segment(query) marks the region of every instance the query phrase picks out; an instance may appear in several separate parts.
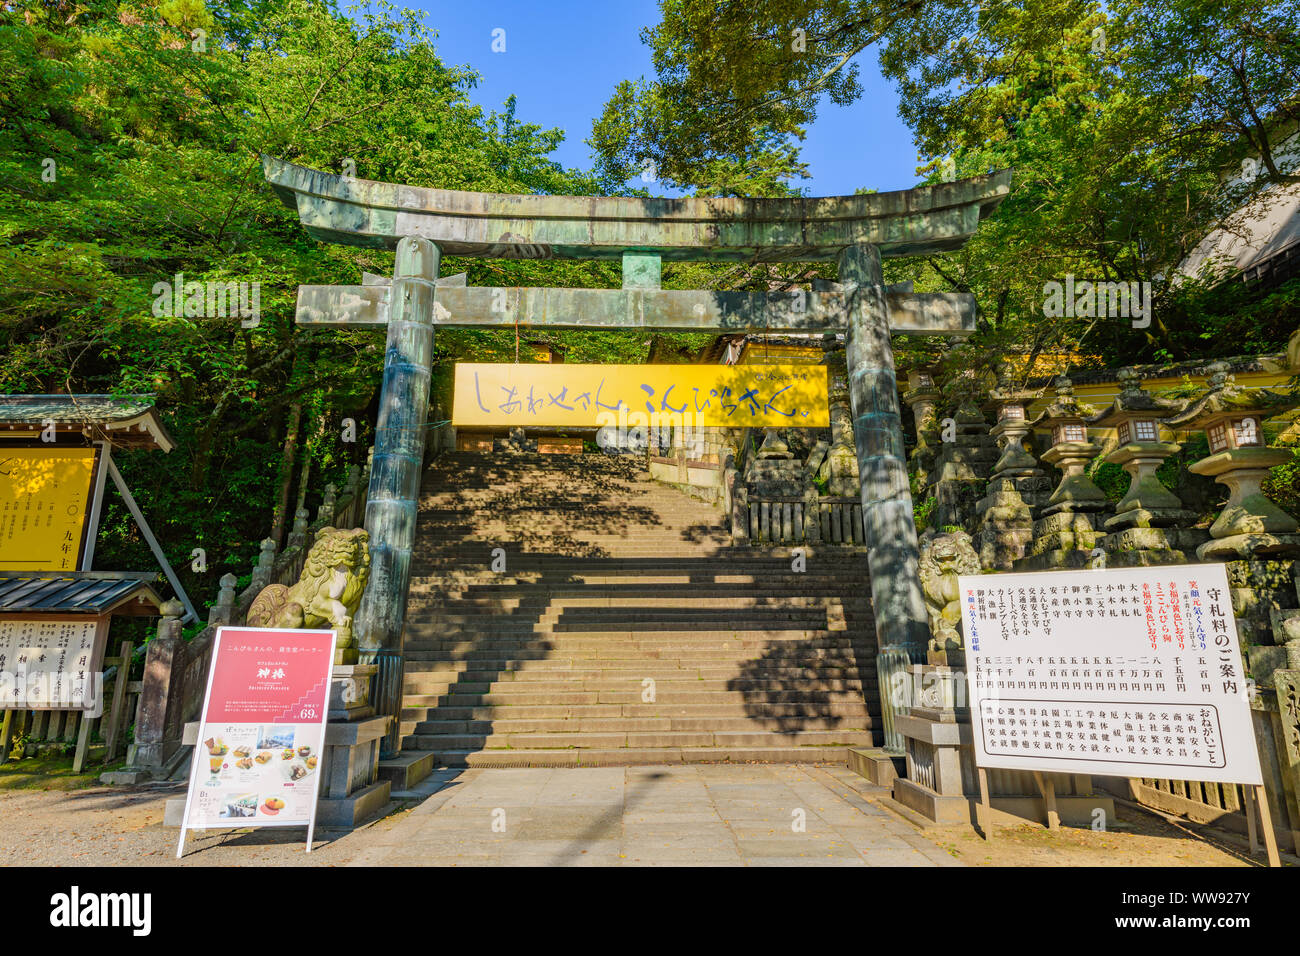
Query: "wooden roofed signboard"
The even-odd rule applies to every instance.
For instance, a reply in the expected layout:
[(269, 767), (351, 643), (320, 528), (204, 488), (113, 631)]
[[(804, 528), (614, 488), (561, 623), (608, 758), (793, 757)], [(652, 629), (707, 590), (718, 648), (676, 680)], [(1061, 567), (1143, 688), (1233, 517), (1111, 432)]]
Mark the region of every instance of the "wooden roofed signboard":
[(0, 571), (28, 574), (90, 572), (94, 565), (95, 544), (107, 478), (111, 478), (128, 510), (186, 610), (188, 621), (199, 617), (113, 460), (114, 450), (173, 450), (175, 443), (160, 420), (150, 394), (17, 394), (0, 396)]

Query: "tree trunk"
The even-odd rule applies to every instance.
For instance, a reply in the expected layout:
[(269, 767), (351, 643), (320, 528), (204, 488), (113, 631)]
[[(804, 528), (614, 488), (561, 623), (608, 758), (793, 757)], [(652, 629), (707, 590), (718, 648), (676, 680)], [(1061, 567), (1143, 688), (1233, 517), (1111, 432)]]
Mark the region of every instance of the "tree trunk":
[(302, 407), (301, 403), (294, 403), (290, 408), (283, 450), (278, 474), (279, 490), (270, 536), (280, 547), (285, 530), (292, 487), (294, 466), (297, 455), (299, 426), (301, 421)]

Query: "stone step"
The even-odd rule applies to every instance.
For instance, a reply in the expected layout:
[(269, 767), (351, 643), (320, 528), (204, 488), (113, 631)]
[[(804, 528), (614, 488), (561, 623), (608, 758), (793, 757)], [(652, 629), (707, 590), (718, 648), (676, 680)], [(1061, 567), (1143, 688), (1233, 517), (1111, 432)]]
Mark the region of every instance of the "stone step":
[[(650, 631), (616, 630), (558, 630), (542, 625), (514, 628), (494, 627), (491, 633), (506, 641), (513, 635), (526, 636), (530, 635), (537, 639), (546, 640), (553, 636), (557, 638), (580, 635), (596, 640), (635, 640), (649, 633), (671, 634), (674, 630), (701, 636), (701, 644), (705, 647), (731, 640), (774, 641), (812, 641), (850, 632), (844, 630), (814, 629), (741, 629), (721, 628), (711, 631), (700, 629), (654, 629)], [(414, 640), (431, 639), (463, 639), (473, 640), (486, 634), (481, 628), (456, 628), (415, 623), (407, 626), (406, 631)]]
[(463, 613), (493, 613), (575, 607), (615, 607), (634, 602), (638, 605), (661, 608), (680, 606), (683, 601), (707, 601), (713, 607), (841, 607), (868, 611), (871, 601), (866, 595), (840, 592), (828, 587), (812, 591), (792, 585), (785, 589), (770, 586), (760, 594), (752, 593), (752, 586), (691, 587), (686, 593), (675, 597), (662, 597), (662, 589), (650, 586), (553, 588), (529, 592), (521, 585), (489, 589), (483, 586), (439, 588), (426, 583), (425, 593), (414, 592), (409, 606), (424, 611), (456, 608)]
[[(827, 621), (829, 608), (824, 607), (790, 607), (754, 605), (746, 607), (726, 608), (703, 607), (698, 608), (645, 607), (631, 604), (618, 604), (613, 606), (557, 607), (545, 610), (542, 615), (524, 612), (516, 623), (526, 623), (543, 617), (558, 622), (606, 622), (619, 624), (640, 621), (699, 623), (703, 626), (714, 625), (726, 626), (734, 622), (796, 621), (814, 624)], [(426, 609), (418, 612), (418, 621), (427, 624), (450, 624), (483, 623), (485, 619), (510, 621), (516, 616), (487, 613), (481, 610), (458, 609), (453, 611)]]
[[(629, 692), (606, 690), (597, 691), (579, 690), (536, 692), (510, 691), (508, 687), (491, 692), (454, 692), (419, 694), (407, 690), (404, 694), (404, 706), (459, 707), (501, 707), (513, 705), (534, 705), (631, 704), (643, 701), (640, 688)], [(656, 698), (659, 702), (683, 706), (729, 700), (744, 701), (746, 695), (738, 691), (675, 691), (671, 693), (659, 691)], [(792, 690), (750, 690), (749, 694), (769, 703), (797, 703), (814, 706), (825, 699), (828, 692), (824, 689)], [(863, 688), (859, 693), (873, 710), (879, 701), (879, 695), (870, 688)]]
[(448, 664), (472, 662), (481, 669), (509, 669), (512, 661), (536, 663), (555, 662), (550, 666), (629, 666), (652, 661), (667, 665), (709, 666), (765, 658), (787, 661), (823, 661), (832, 665), (851, 659), (864, 666), (875, 660), (875, 644), (871, 640), (846, 634), (842, 642), (824, 638), (813, 641), (715, 641), (685, 647), (673, 642), (630, 641), (576, 642), (565, 641), (562, 636), (553, 641), (482, 638), (455, 642), (411, 642), (406, 649), (406, 660), (442, 662)]
[[(507, 694), (516, 693), (534, 695), (552, 691), (563, 693), (572, 691), (577, 680), (557, 679), (563, 675), (547, 673), (534, 680), (497, 679), (488, 681), (465, 680), (462, 674), (451, 680), (440, 680), (437, 673), (408, 673), (404, 680), (404, 691), (420, 693), (455, 693)], [(742, 676), (738, 675), (727, 678), (695, 679), (654, 678), (658, 697), (666, 697), (688, 691), (692, 693), (761, 692), (770, 690), (824, 692), (829, 678), (775, 675), (768, 677), (765, 672), (763, 677)], [(637, 675), (629, 672), (628, 676), (612, 678), (588, 678), (580, 681), (582, 689), (587, 692), (630, 691), (635, 689), (639, 698), (642, 682), (650, 676)], [(861, 691), (863, 681), (859, 678), (834, 678), (837, 691)]]
[(843, 764), (850, 747), (820, 747), (778, 746), (762, 748), (741, 748), (726, 746), (693, 748), (629, 748), (609, 750), (569, 749), (541, 750), (467, 750), (438, 752), (440, 766), (452, 768), (524, 767), (582, 767), (627, 766), (684, 763), (810, 763)]
[(864, 712), (855, 719), (831, 716), (792, 719), (749, 717), (680, 717), (530, 718), (497, 718), (485, 720), (432, 720), (403, 722), (402, 735), (460, 735), (588, 733), (711, 732), (755, 732), (760, 730), (772, 733), (797, 731), (870, 731)]
[(380, 759), (378, 766), (379, 778), (390, 782), (392, 791), (403, 792), (408, 791), (429, 776), (436, 764), (436, 757), (431, 751), (412, 750), (399, 753), (392, 758)]
[(672, 659), (633, 659), (606, 661), (579, 660), (555, 662), (549, 660), (519, 661), (429, 660), (405, 661), (405, 674), (434, 674), (445, 677), (475, 680), (480, 675), (494, 675), (495, 679), (521, 681), (565, 679), (570, 680), (631, 675), (637, 678), (676, 675), (677, 679), (695, 679), (709, 672), (724, 672), (718, 676), (732, 676), (742, 669), (751, 673), (760, 672), (783, 676), (806, 674), (853, 676), (860, 671), (875, 673), (871, 663), (859, 664), (855, 657), (847, 656), (831, 659), (793, 659), (771, 658), (685, 662)]
[(462, 720), (525, 719), (579, 719), (624, 717), (637, 718), (740, 718), (762, 720), (771, 719), (793, 721), (826, 717), (852, 720), (868, 717), (869, 709), (864, 698), (848, 695), (801, 703), (781, 703), (727, 699), (714, 703), (682, 704), (678, 703), (578, 704), (509, 705), (500, 707), (444, 706), (421, 706), (408, 704), (402, 708), (401, 720), (405, 723), (431, 719)]
[(682, 748), (753, 748), (795, 746), (812, 748), (830, 746), (871, 746), (873, 737), (869, 730), (810, 730), (785, 733), (757, 731), (705, 731), (701, 732), (669, 731), (614, 733), (528, 733), (479, 735), (415, 734), (403, 738), (403, 749), (436, 751), (513, 749), (518, 750), (570, 748), (596, 750)]
[(647, 667), (610, 670), (590, 668), (533, 671), (501, 670), (455, 670), (450, 668), (415, 672), (408, 670), (403, 689), (421, 693), (447, 693), (454, 687), (457, 692), (468, 692), (470, 688), (489, 686), (499, 690), (507, 683), (529, 690), (536, 690), (539, 685), (551, 686), (561, 683), (571, 688), (578, 682), (585, 688), (616, 689), (630, 681), (639, 686), (644, 680), (653, 680), (657, 685), (679, 686), (689, 683), (705, 690), (720, 682), (729, 690), (752, 690), (747, 681), (777, 682), (786, 687), (804, 682), (845, 684), (874, 681), (876, 675), (851, 667), (834, 667), (818, 668), (808, 666), (739, 668), (734, 665), (707, 669)]

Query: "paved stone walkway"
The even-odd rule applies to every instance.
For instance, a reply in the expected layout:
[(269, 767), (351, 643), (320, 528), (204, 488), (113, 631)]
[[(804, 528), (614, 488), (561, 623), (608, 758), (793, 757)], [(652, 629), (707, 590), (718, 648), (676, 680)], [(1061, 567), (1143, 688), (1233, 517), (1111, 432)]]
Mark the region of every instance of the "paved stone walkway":
[(578, 866), (649, 865), (762, 866), (962, 866), (899, 818), (863, 799), (858, 790), (861, 779), (841, 766), (752, 764), (573, 769), (493, 769), (439, 772), (432, 784), (437, 792), (383, 831), (372, 827), (350, 865)]

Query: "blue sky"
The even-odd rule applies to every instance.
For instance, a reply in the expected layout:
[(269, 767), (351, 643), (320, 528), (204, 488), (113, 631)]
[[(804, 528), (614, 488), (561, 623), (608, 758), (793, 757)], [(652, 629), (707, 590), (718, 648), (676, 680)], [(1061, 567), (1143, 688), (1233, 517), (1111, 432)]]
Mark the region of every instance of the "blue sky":
[[(592, 124), (619, 80), (652, 75), (649, 52), (639, 39), (640, 30), (659, 21), (656, 0), (480, 0), (410, 0), (406, 5), (425, 12), (428, 25), (437, 33), (436, 46), (441, 58), (449, 64), (467, 65), (481, 74), (482, 83), (470, 96), (487, 110), (499, 109), (510, 93), (518, 96), (517, 116), (523, 121), (566, 130), (566, 140), (552, 157), (568, 167), (589, 168), (592, 160), (586, 141)], [(801, 149), (813, 178), (797, 183), (819, 196), (849, 194), (860, 186), (885, 190), (909, 188), (917, 183), (915, 150), (910, 133), (897, 116), (897, 95), (879, 74), (873, 52), (860, 57), (865, 96), (846, 108), (825, 102)], [(505, 30), (505, 53), (492, 52), (493, 29)]]

